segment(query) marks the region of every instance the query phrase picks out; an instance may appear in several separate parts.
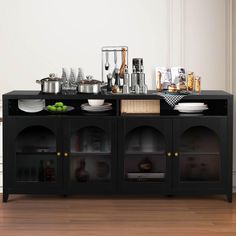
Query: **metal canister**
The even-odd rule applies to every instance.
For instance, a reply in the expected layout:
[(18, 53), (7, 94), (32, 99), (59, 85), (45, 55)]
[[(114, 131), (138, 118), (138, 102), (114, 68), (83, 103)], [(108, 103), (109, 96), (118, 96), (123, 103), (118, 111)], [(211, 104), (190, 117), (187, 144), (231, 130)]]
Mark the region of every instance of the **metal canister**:
[(123, 90), (123, 94), (129, 94), (130, 90), (129, 87), (130, 89), (130, 80), (128, 70), (127, 64), (125, 67), (124, 78)]
[(135, 66), (133, 66), (133, 73), (131, 75), (131, 88), (132, 92), (135, 92), (135, 87), (137, 84), (137, 75)]

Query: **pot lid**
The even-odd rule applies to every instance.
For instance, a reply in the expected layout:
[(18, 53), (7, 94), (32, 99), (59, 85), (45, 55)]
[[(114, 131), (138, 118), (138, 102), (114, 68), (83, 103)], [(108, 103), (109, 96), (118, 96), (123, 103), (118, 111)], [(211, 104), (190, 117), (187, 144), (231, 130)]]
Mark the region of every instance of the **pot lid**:
[(60, 81), (63, 79), (56, 77), (56, 74), (55, 73), (51, 73), (50, 72), (49, 77), (42, 79), (42, 80), (46, 81), (44, 80), (49, 81), (49, 80), (52, 81)]

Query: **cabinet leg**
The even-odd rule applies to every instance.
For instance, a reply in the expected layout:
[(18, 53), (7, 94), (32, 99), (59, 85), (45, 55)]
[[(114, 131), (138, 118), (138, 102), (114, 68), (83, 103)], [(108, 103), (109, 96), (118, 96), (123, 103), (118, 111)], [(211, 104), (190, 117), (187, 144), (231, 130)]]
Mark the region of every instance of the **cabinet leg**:
[(10, 194), (4, 193), (3, 194), (3, 200), (2, 198), (3, 203), (6, 203), (8, 201), (9, 195)]
[(228, 194), (227, 195), (227, 199), (229, 203), (232, 203), (232, 193)]

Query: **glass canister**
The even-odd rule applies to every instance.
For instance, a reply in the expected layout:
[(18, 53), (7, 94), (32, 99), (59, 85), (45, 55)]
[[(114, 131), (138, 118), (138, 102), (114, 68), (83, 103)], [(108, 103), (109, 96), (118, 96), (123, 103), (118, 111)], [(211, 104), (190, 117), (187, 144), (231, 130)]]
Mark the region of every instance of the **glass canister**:
[(189, 72), (188, 74), (187, 85), (187, 90), (192, 92), (194, 89), (194, 73), (193, 72)]
[(196, 93), (200, 93), (201, 91), (201, 77), (199, 76), (195, 76), (194, 82), (195, 80), (194, 84), (195, 90)]

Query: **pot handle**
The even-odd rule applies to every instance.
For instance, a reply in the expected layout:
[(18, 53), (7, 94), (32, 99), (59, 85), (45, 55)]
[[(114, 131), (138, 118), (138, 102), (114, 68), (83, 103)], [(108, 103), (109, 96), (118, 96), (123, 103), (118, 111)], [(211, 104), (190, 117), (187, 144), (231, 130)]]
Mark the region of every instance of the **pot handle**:
[(36, 83), (41, 84), (42, 84), (41, 80), (36, 80)]

